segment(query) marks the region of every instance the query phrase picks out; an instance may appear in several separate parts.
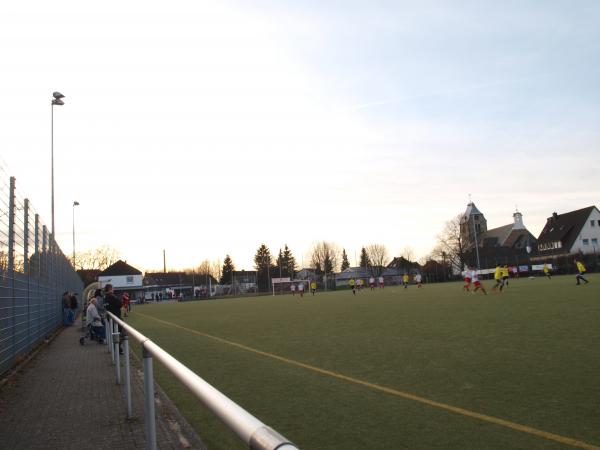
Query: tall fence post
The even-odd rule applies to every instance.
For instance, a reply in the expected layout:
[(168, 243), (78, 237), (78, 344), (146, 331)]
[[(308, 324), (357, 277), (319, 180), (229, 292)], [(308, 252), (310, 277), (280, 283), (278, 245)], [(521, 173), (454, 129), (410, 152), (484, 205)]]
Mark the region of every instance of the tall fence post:
[[(46, 225), (42, 225), (42, 247), (41, 260), (43, 263), (43, 276), (44, 280), (43, 289), (43, 296), (40, 292), (40, 299), (43, 303), (42, 311), (43, 311), (44, 324), (43, 328), (45, 333), (45, 319), (47, 311), (48, 289), (48, 260), (47, 256), (48, 238), (48, 231)], [(65, 314), (63, 311), (63, 321), (64, 323)]]
[(29, 200), (24, 198), (24, 214), (23, 221), (24, 225), (23, 228), (24, 240), (23, 245), (24, 267), (23, 265), (25, 275), (27, 280), (27, 289), (26, 293), (27, 297), (27, 349), (28, 351), (31, 344), (31, 337), (30, 326), (31, 322), (30, 305), (30, 281), (29, 250)]
[(36, 264), (36, 271), (35, 275), (37, 279), (37, 285), (35, 298), (37, 299), (35, 304), (37, 312), (37, 323), (34, 332), (36, 335), (40, 325), (40, 291), (41, 287), (40, 283), (41, 273), (41, 261), (40, 246), (39, 237), (40, 225), (39, 214), (35, 213), (34, 232), (34, 252)]
[(157, 446), (156, 437), (156, 433), (154, 399), (153, 364), (151, 352), (147, 351), (143, 343), (142, 342), (143, 357), (144, 385), (145, 412), (147, 449), (152, 450), (156, 450)]
[(15, 226), (15, 177), (10, 177), (9, 204), (8, 244), (8, 264), (7, 268), (8, 274), (11, 280), (10, 286), (11, 296), (12, 336), (12, 357), (14, 362), (16, 354), (15, 329), (16, 328), (15, 305), (15, 284), (14, 261)]

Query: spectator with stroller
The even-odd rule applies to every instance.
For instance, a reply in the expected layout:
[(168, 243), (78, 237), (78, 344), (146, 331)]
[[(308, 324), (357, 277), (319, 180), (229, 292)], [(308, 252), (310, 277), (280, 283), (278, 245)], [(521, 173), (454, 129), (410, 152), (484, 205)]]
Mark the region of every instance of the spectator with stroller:
[(98, 341), (101, 345), (104, 341), (105, 337), (105, 331), (101, 316), (98, 312), (96, 305), (96, 299), (94, 296), (90, 301), (86, 311), (86, 322), (90, 328), (91, 334), (98, 337)]
[(103, 323), (106, 317), (106, 308), (104, 304), (104, 300), (102, 296), (102, 290), (100, 289), (96, 289), (94, 293), (94, 298), (96, 299), (96, 303), (95, 305), (97, 310), (103, 321)]

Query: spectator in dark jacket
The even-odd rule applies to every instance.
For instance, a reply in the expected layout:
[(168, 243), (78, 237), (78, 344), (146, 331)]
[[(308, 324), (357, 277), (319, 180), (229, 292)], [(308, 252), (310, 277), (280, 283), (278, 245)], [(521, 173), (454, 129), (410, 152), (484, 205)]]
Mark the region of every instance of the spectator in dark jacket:
[(77, 314), (77, 311), (79, 307), (78, 303), (77, 294), (75, 293), (71, 293), (70, 295), (70, 299), (71, 319), (72, 323), (74, 322)]
[[(121, 313), (122, 303), (121, 299), (114, 295), (113, 288), (112, 284), (107, 284), (104, 289), (105, 293), (104, 300), (104, 305), (107, 311), (119, 318), (121, 318)], [(123, 351), (121, 345), (121, 339), (119, 339), (119, 353), (123, 355)], [(119, 333), (123, 333), (120, 326), (118, 327)]]
[(113, 288), (112, 284), (107, 284), (104, 289), (105, 290), (104, 305), (106, 310), (110, 312), (119, 318), (121, 318), (121, 313), (122, 303), (121, 299), (114, 295)]
[(71, 310), (70, 295), (68, 291), (65, 291), (62, 296), (63, 319), (65, 325), (71, 325), (70, 314), (71, 316)]

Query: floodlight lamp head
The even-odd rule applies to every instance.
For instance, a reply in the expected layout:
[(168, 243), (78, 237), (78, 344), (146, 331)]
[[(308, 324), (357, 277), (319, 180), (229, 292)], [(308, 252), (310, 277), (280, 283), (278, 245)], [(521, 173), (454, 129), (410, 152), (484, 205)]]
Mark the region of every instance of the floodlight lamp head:
[(53, 97), (56, 99), (61, 99), (65, 97), (64, 95), (59, 92), (55, 91), (53, 94)]
[(64, 105), (64, 102), (60, 99), (55, 99), (52, 101), (52, 105)]

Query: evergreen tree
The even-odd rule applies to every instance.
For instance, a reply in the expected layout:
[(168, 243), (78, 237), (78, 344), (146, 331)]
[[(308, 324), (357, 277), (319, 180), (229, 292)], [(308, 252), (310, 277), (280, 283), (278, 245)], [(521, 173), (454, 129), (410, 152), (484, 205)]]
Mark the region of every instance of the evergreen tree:
[(282, 259), (282, 268), (285, 273), (285, 277), (293, 277), (296, 270), (296, 263), (295, 259), (292, 254), (286, 243), (283, 250)]
[(270, 273), (272, 265), (272, 258), (269, 248), (264, 244), (260, 244), (262, 245), (258, 248), (254, 258), (255, 268), (257, 271), (258, 284), (259, 290), (268, 290), (270, 282)]
[(323, 260), (324, 272), (325, 274), (329, 274), (333, 272), (334, 268), (334, 264), (332, 259), (330, 255), (325, 255), (324, 262)]
[(347, 255), (345, 251), (345, 249), (343, 249), (342, 254), (342, 260), (341, 267), (341, 271), (343, 271), (349, 268), (350, 266)]
[(223, 265), (221, 273), (220, 284), (230, 284), (232, 281), (232, 276), (235, 269), (233, 262), (229, 255), (226, 255)]
[(365, 247), (364, 246), (361, 250), (360, 263), (360, 267), (367, 268), (372, 265), (368, 255)]

